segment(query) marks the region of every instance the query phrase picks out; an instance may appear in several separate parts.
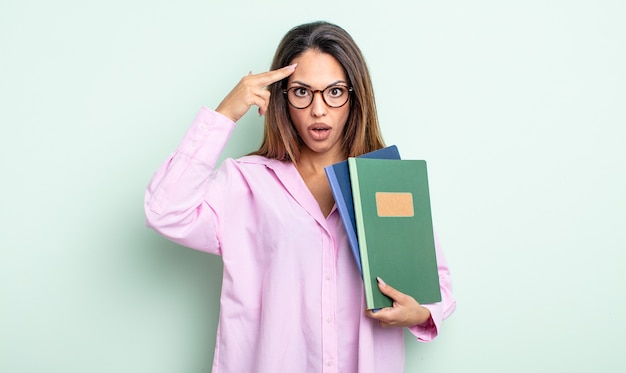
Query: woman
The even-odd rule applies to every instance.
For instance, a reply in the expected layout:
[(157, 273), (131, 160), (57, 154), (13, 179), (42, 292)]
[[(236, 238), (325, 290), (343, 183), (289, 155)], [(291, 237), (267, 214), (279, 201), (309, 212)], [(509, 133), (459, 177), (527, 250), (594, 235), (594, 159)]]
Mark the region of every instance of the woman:
[[(323, 22), (300, 25), (288, 32), (280, 44), (269, 72), (244, 77), (215, 110), (202, 108), (177, 150), (156, 173), (147, 189), (145, 201), (147, 224), (164, 236), (180, 244), (221, 256), (224, 264), (220, 317), (212, 372), (402, 372), (404, 368), (403, 327), (407, 327), (419, 340), (428, 341), (434, 338), (442, 321), (455, 307), (447, 265), (437, 244), (440, 278), (443, 302), (431, 305), (420, 305), (412, 298), (381, 282), (380, 289), (395, 301), (393, 306), (376, 312), (366, 311), (362, 281), (353, 257), (324, 172), (326, 166), (384, 146), (378, 125), (371, 82), (363, 56), (351, 37), (338, 26)], [(254, 154), (237, 159), (226, 159), (218, 169), (214, 166), (237, 121), (254, 105), (265, 118), (263, 145)]]

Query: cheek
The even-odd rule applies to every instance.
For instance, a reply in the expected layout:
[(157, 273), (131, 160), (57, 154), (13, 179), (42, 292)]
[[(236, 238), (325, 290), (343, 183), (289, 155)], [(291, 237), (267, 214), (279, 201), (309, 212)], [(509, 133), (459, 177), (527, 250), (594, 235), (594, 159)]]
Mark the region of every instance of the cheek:
[(345, 126), (349, 117), (350, 112), (349, 107), (348, 107), (340, 113), (339, 114), (337, 118), (337, 122), (341, 124), (343, 126)]
[(289, 116), (292, 122), (294, 122), (299, 121), (298, 116), (299, 112), (294, 109), (290, 107), (289, 108), (288, 110)]
[(301, 131), (303, 120), (302, 115), (303, 117), (302, 110), (297, 110), (290, 107), (288, 113), (289, 111), (289, 116), (293, 127), (295, 128), (298, 133), (302, 132)]

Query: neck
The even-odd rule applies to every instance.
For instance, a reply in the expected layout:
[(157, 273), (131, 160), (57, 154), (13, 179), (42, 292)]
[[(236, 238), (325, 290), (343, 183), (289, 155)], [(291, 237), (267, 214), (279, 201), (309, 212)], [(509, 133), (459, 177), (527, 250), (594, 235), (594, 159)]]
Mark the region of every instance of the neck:
[(330, 151), (322, 153), (315, 153), (305, 146), (301, 151), (299, 160), (297, 165), (298, 169), (316, 173), (319, 172), (324, 172), (324, 168), (328, 166), (342, 161), (346, 159), (345, 154), (341, 151)]

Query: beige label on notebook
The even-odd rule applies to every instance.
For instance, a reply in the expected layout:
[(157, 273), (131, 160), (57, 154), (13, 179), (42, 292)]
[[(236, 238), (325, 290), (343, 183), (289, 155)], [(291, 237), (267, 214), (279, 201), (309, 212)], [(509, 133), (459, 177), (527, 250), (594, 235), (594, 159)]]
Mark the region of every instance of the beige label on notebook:
[(414, 213), (412, 193), (405, 192), (401, 193), (397, 192), (378, 192), (375, 194), (376, 198), (377, 212), (379, 217), (413, 217)]

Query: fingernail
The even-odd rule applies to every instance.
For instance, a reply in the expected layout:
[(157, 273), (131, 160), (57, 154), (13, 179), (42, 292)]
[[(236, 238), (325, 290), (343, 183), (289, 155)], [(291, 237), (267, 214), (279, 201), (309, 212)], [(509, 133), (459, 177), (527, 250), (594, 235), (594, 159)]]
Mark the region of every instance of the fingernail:
[(296, 69), (294, 68), (296, 68), (298, 64), (296, 63), (293, 64), (286, 67), (289, 69), (294, 70)]
[(386, 286), (386, 283), (381, 279), (383, 278), (377, 277), (377, 279), (378, 283), (384, 287)]

